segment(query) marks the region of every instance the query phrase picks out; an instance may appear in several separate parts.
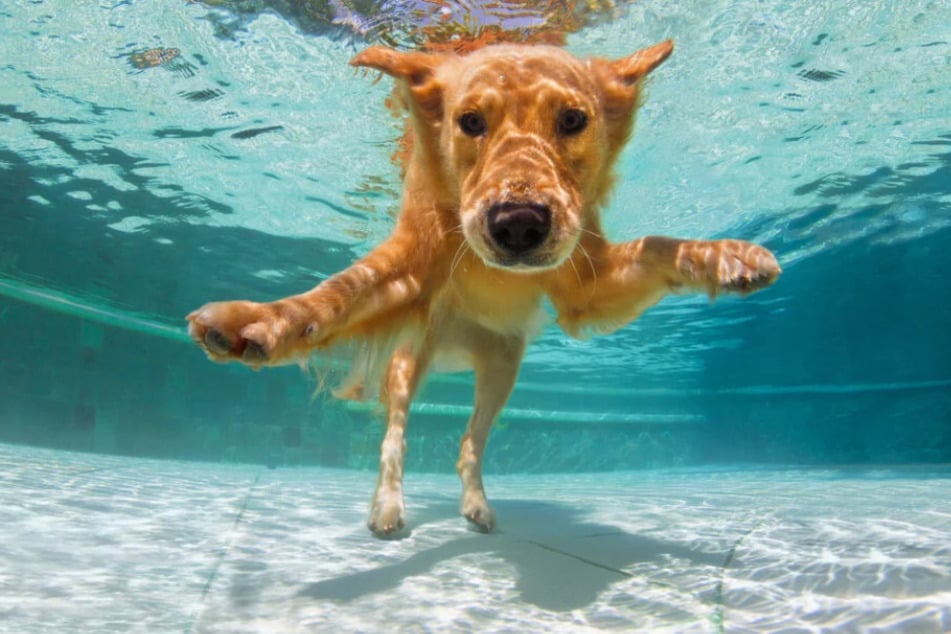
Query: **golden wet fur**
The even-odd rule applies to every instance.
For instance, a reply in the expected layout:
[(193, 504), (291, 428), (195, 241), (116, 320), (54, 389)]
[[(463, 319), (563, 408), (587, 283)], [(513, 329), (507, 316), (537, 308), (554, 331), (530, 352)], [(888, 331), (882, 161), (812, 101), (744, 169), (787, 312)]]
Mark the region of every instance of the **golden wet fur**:
[(402, 482), (408, 407), (422, 378), (431, 367), (472, 368), (475, 373), (475, 406), (462, 440), (457, 467), (462, 481), (462, 514), (478, 528), (491, 531), (496, 521), (483, 492), (481, 464), (489, 429), (511, 392), (526, 345), (542, 325), (541, 304), (546, 297), (557, 312), (557, 324), (571, 336), (610, 332), (631, 321), (670, 292), (686, 291), (747, 293), (770, 285), (781, 272), (774, 256), (764, 248), (737, 240), (700, 241), (652, 237), (614, 244), (603, 236), (599, 214), (613, 183), (613, 166), (632, 129), (642, 79), (669, 56), (673, 47), (669, 40), (617, 60), (579, 59), (553, 46), (495, 45), (464, 56), (397, 51), (373, 46), (350, 62), (394, 76), (408, 110), (412, 150), (406, 166), (401, 212), (392, 235), (365, 257), (308, 292), (269, 303), (238, 301), (209, 303), (188, 316), (190, 334), (214, 361), (240, 361), (255, 367), (294, 361), (333, 344), (348, 343), (362, 351), (340, 396), (361, 397), (378, 382), (387, 425), (381, 452), (380, 476), (367, 525), (379, 536), (395, 535), (405, 524)]

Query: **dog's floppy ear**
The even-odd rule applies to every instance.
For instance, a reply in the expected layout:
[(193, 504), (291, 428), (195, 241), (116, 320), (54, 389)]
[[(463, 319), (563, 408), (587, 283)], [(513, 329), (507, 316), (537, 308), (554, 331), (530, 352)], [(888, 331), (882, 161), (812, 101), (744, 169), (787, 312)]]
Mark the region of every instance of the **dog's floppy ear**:
[(652, 71), (670, 56), (673, 50), (673, 40), (668, 40), (640, 50), (626, 57), (609, 62), (610, 69), (617, 81), (630, 86), (634, 84)]
[(606, 114), (610, 118), (624, 118), (633, 111), (637, 104), (639, 89), (638, 85), (641, 80), (669, 57), (673, 50), (673, 40), (668, 40), (640, 50), (624, 58), (614, 60), (592, 59), (592, 67), (602, 86)]
[(443, 55), (414, 52), (403, 52), (380, 46), (373, 46), (362, 51), (349, 62), (352, 66), (373, 68), (404, 82), (412, 99), (424, 113), (437, 118), (441, 116), (442, 100), (442, 88), (435, 76), (435, 69), (445, 60)]

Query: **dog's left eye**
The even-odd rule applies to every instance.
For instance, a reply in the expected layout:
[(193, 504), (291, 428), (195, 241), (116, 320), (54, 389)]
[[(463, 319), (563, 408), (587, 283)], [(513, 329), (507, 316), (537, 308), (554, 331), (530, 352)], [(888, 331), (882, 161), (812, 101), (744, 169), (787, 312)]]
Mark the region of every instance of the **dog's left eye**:
[(486, 133), (487, 128), (487, 124), (484, 117), (480, 113), (474, 112), (467, 112), (458, 118), (458, 124), (463, 133), (472, 137), (477, 137)]
[(580, 133), (587, 125), (588, 121), (587, 116), (582, 110), (571, 108), (561, 112), (558, 118), (556, 125), (558, 133), (565, 136), (568, 136)]

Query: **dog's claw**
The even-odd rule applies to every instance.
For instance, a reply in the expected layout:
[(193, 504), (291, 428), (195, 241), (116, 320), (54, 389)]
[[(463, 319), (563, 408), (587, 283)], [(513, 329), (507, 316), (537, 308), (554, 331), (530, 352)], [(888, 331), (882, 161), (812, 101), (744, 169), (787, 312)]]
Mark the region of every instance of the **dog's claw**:
[(382, 539), (390, 539), (398, 536), (400, 532), (404, 527), (404, 523), (400, 521), (394, 524), (388, 524), (380, 526), (376, 526), (370, 525), (369, 527), (375, 536)]
[(484, 499), (480, 501), (464, 504), (463, 511), (463, 515), (474, 528), (479, 531), (485, 533), (489, 533), (493, 531), (495, 527), (495, 514)]
[(484, 517), (479, 514), (466, 517), (471, 526), (480, 532), (485, 533), (490, 533), (494, 530), (495, 524), (494, 519), (491, 515), (488, 517)]
[(726, 274), (720, 277), (720, 288), (725, 291), (734, 292), (745, 295), (764, 288), (772, 284), (782, 272), (780, 267), (774, 255), (768, 250), (757, 245), (744, 245), (742, 251), (733, 254), (733, 260), (729, 266), (720, 267), (726, 269)]
[(367, 525), (374, 535), (384, 539), (396, 537), (405, 526), (405, 515), (403, 507), (400, 503), (388, 506), (378, 505), (375, 504), (372, 510)]

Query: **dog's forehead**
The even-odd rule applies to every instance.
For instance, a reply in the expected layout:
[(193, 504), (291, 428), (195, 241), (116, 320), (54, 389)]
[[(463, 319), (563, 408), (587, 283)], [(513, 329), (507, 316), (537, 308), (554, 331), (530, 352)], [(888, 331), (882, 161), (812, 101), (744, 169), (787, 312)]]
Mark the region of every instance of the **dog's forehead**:
[(459, 66), (452, 70), (454, 82), (459, 90), (466, 93), (477, 92), (490, 88), (508, 91), (528, 91), (561, 89), (567, 92), (592, 94), (594, 87), (586, 63), (558, 48), (546, 46), (499, 45), (485, 48), (461, 59)]

